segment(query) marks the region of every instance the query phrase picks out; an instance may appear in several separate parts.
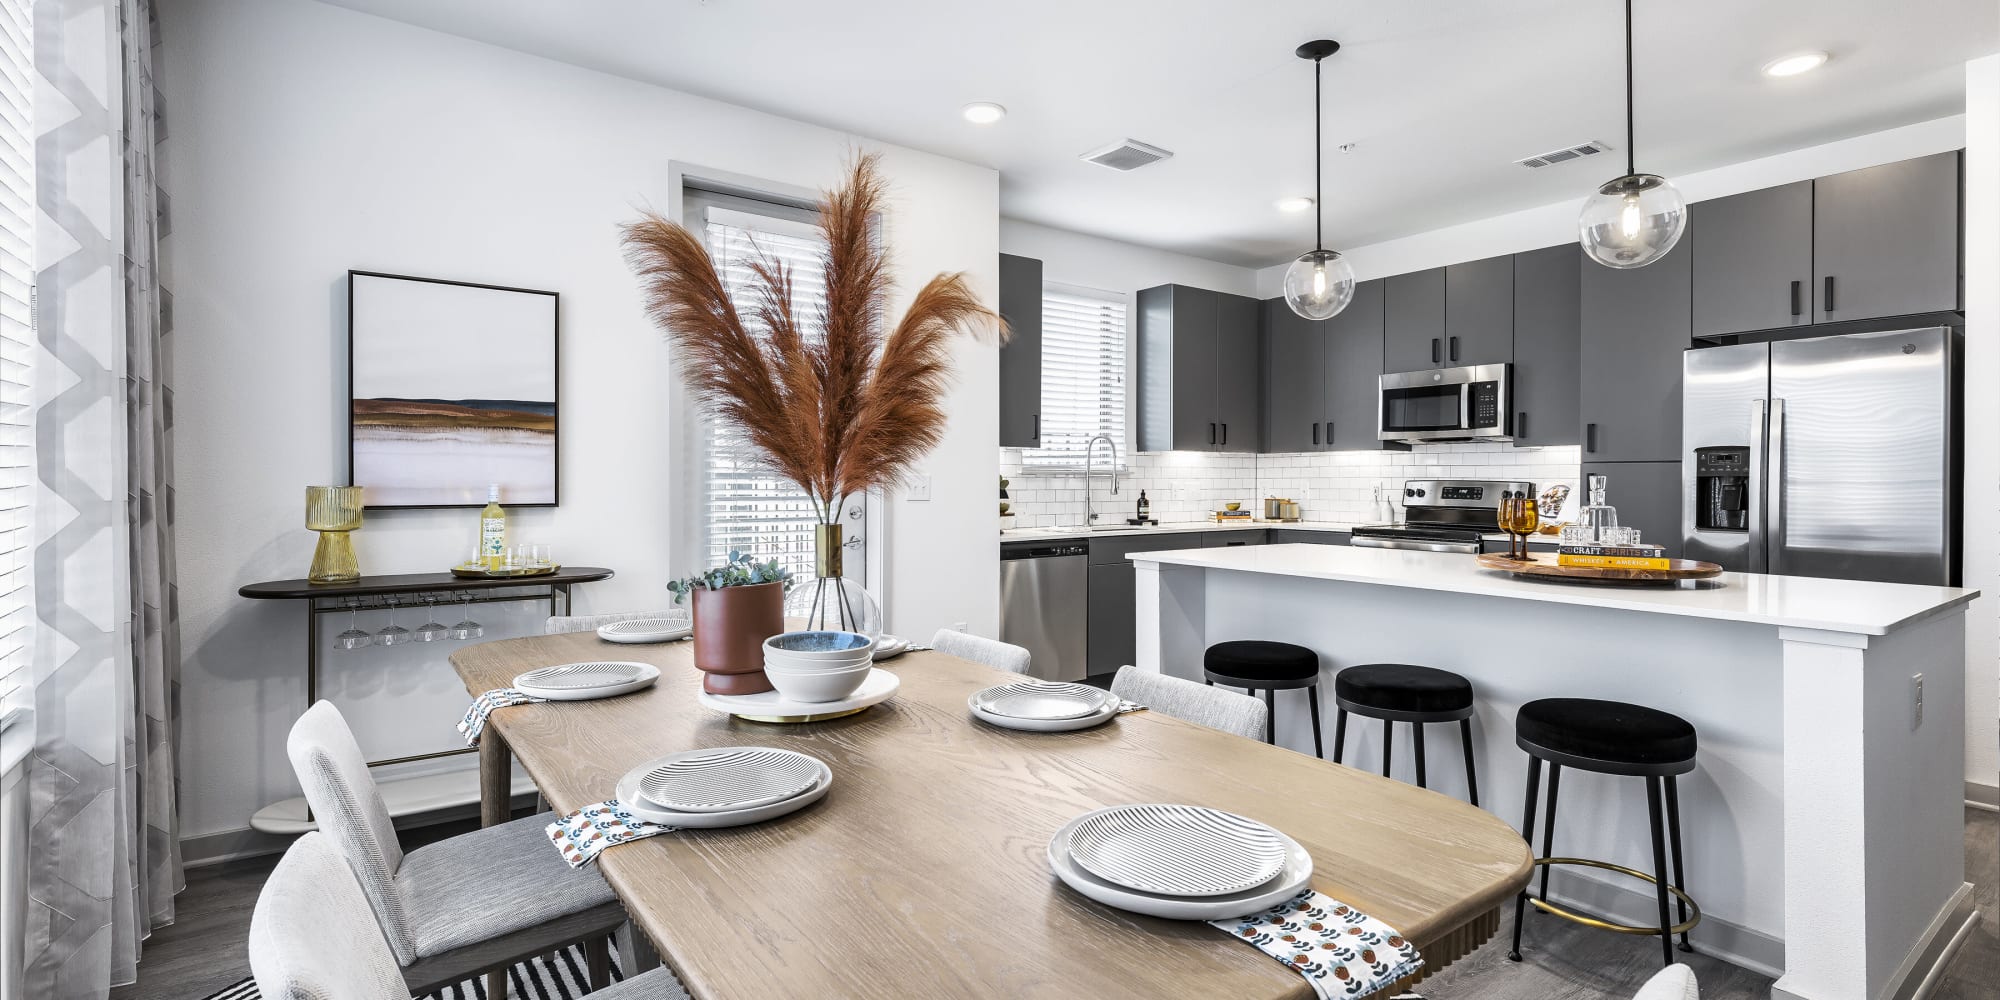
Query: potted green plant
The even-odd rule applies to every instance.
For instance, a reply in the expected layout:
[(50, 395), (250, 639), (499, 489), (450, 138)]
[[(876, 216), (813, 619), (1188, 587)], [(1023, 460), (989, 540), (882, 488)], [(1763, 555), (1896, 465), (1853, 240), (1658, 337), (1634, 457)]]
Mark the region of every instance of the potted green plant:
[(791, 572), (774, 559), (764, 563), (733, 549), (725, 563), (702, 573), (671, 581), (666, 585), (677, 603), (691, 601), (695, 666), (705, 673), (703, 691), (720, 695), (747, 695), (773, 690), (763, 671), (763, 641), (784, 630), (784, 599), (793, 582)]

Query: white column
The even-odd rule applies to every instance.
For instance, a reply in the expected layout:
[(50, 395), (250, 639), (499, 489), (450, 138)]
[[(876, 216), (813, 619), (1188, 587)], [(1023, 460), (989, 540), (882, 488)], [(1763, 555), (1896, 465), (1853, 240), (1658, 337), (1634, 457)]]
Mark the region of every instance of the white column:
[(1986, 593), (1969, 607), (1965, 712), (1968, 737), (1964, 760), (1969, 794), (1989, 801), (1993, 786), (2000, 786), (2000, 669), (2000, 394), (1980, 390), (2000, 383), (2000, 55), (1991, 55), (1966, 63), (1966, 141), (1964, 191), (1965, 422), (1963, 510), (1963, 584)]
[(1137, 665), (1143, 669), (1194, 680), (1202, 680), (1202, 654), (1206, 647), (1206, 570), (1141, 562), (1136, 564), (1135, 624)]

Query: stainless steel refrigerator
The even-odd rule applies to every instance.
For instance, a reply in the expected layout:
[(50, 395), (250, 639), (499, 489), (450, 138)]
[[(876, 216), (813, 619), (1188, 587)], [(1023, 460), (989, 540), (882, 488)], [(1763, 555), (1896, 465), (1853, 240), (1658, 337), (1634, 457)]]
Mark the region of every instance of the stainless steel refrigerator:
[(1693, 349), (1684, 356), (1682, 555), (1746, 572), (1954, 586), (1959, 580), (1960, 335), (1951, 328), (1936, 327)]

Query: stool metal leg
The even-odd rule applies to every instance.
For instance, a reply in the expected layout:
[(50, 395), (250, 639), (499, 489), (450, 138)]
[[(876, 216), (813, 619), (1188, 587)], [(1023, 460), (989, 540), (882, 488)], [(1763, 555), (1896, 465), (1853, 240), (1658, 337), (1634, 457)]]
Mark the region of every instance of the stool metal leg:
[[(1548, 797), (1545, 813), (1542, 857), (1555, 857), (1553, 846), (1553, 833), (1558, 802), (1559, 782), (1562, 766), (1551, 762), (1548, 777)], [(1540, 875), (1540, 900), (1548, 902), (1548, 883), (1551, 866), (1543, 866)]]
[(1417, 722), (1412, 725), (1416, 772), (1416, 783), (1421, 788), (1427, 788), (1427, 783), (1425, 749), (1425, 723)]
[(1267, 744), (1275, 745), (1275, 703), (1274, 699), (1275, 689), (1266, 688), (1264, 692), (1267, 710), (1266, 740)]
[(1673, 925), (1669, 913), (1666, 848), (1663, 827), (1661, 779), (1657, 777), (1646, 777), (1656, 884), (1656, 892), (1664, 965), (1672, 965), (1674, 961), (1674, 944), (1671, 929)]
[(1344, 751), (1344, 742), (1348, 716), (1347, 710), (1343, 708), (1336, 708), (1335, 747), (1332, 761), (1341, 764)]
[(1384, 720), (1384, 745), (1383, 750), (1382, 773), (1384, 777), (1391, 777), (1391, 770), (1393, 743), (1393, 729), (1394, 723)]
[(1320, 710), (1317, 683), (1308, 687), (1309, 706), (1313, 732), (1316, 757), (1323, 759), (1324, 753), (1321, 735), (1321, 729)]
[[(1530, 755), (1527, 774), (1524, 815), (1521, 828), (1523, 837), (1528, 843), (1533, 855), (1533, 829), (1540, 779), (1541, 759)], [(1507, 957), (1516, 963), (1522, 960), (1520, 949), (1528, 896), (1525, 885), (1518, 895), (1512, 948)]]
[[(1666, 776), (1664, 780), (1670, 850), (1674, 876), (1674, 887), (1685, 893), (1677, 785), (1677, 776)], [(1686, 923), (1689, 915), (1686, 901), (1676, 898), (1680, 923)], [(1682, 932), (1679, 948), (1684, 952), (1694, 952), (1686, 932)]]
[(1469, 718), (1459, 720), (1468, 786), (1470, 804), (1476, 807), (1479, 805), (1473, 746)]

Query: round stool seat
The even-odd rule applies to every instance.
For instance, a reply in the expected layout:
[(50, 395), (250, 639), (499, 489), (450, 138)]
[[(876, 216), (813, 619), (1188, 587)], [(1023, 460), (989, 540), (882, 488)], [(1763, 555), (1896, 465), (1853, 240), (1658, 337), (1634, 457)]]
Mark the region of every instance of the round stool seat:
[(1350, 666), (1341, 670), (1334, 679), (1336, 697), (1353, 711), (1382, 710), (1401, 714), (1450, 716), (1471, 710), (1474, 703), (1473, 687), (1467, 679), (1449, 671), (1420, 665), (1379, 663)]
[(1259, 640), (1239, 640), (1219, 643), (1208, 647), (1204, 656), (1204, 668), (1212, 677), (1225, 683), (1248, 682), (1260, 686), (1295, 687), (1317, 682), (1319, 663), (1317, 654), (1309, 648), (1289, 643)]
[(1520, 707), (1516, 722), (1517, 743), (1527, 751), (1565, 765), (1607, 773), (1664, 775), (1684, 773), (1693, 769), (1698, 748), (1695, 726), (1675, 715), (1643, 706), (1595, 699), (1555, 698), (1532, 701)]

